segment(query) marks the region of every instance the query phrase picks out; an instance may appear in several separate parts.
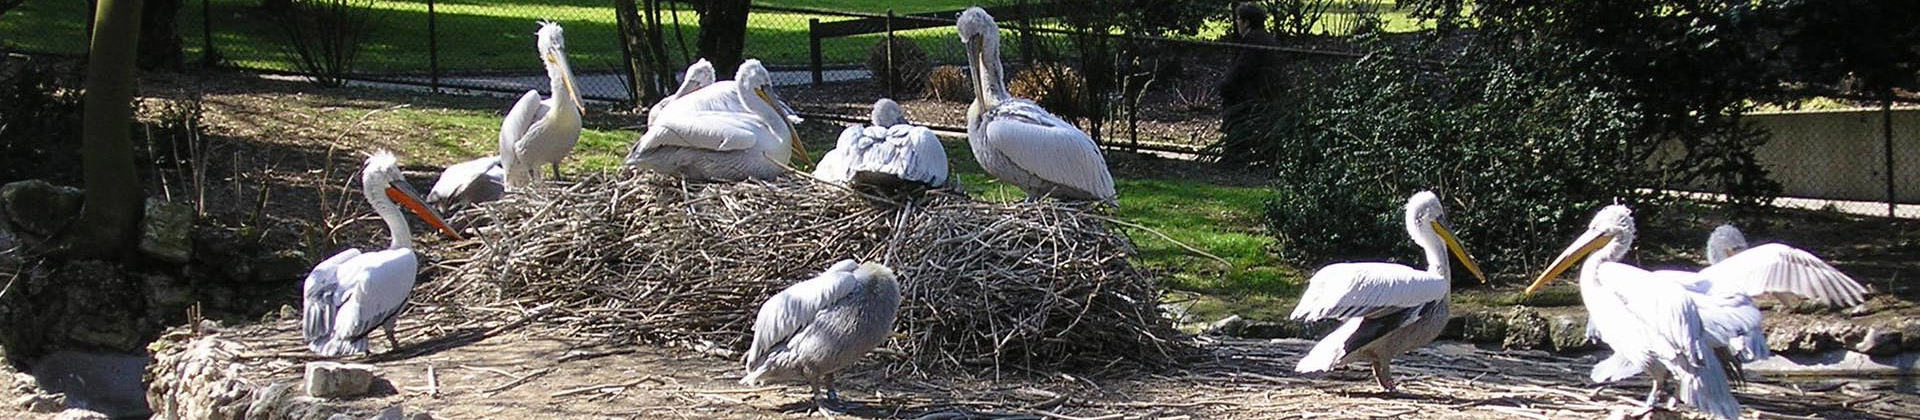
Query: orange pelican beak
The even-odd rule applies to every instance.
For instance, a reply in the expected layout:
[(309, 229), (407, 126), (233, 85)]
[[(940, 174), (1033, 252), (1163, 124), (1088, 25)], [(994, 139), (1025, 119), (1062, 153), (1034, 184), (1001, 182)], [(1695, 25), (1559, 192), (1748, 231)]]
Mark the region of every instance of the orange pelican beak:
[(454, 239), (459, 240), (464, 238), (448, 225), (438, 213), (425, 205), (419, 194), (406, 181), (398, 181), (389, 184), (385, 192), (390, 199), (408, 209), (432, 226)]

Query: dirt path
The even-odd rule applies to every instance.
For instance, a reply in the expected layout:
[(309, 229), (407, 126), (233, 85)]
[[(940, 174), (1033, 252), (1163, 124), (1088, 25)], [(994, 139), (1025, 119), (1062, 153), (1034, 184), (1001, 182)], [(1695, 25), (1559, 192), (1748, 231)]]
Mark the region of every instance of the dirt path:
[[(893, 371), (885, 348), (840, 378), (842, 395), (859, 404), (852, 416), (887, 418), (1046, 418), (1157, 419), (1412, 418), (1447, 419), (1512, 418), (1597, 418), (1630, 409), (1646, 391), (1643, 380), (1624, 387), (1596, 388), (1585, 384), (1585, 370), (1597, 357), (1567, 358), (1539, 352), (1502, 352), (1449, 343), (1435, 344), (1395, 363), (1394, 370), (1403, 383), (1400, 394), (1381, 394), (1364, 367), (1348, 367), (1318, 379), (1295, 375), (1290, 368), (1311, 343), (1303, 340), (1255, 341), (1203, 341), (1204, 353), (1190, 360), (1185, 369), (1156, 372), (1108, 372), (1092, 376), (1028, 372), (1011, 367), (954, 373)], [(568, 336), (564, 325), (515, 325), (506, 314), (485, 321), (459, 320), (443, 308), (423, 308), (424, 315), (403, 321), (399, 350), (349, 361), (376, 364), (387, 386), (376, 384), (375, 396), (340, 403), (365, 413), (398, 404), (442, 418), (596, 419), (615, 418), (681, 418), (724, 419), (801, 418), (817, 416), (803, 386), (749, 388), (736, 383), (741, 371), (732, 354), (642, 345), (594, 345), (609, 340)], [(1749, 418), (1781, 415), (1852, 419), (1907, 418), (1920, 411), (1920, 397), (1860, 386), (1833, 386), (1814, 393), (1760, 378), (1737, 391)], [(224, 339), (240, 344), (238, 372), (254, 387), (300, 379), (303, 362), (314, 359), (298, 345), (297, 326), (289, 320), (228, 329), (195, 340)], [(386, 345), (376, 340), (375, 351), (386, 351)]]

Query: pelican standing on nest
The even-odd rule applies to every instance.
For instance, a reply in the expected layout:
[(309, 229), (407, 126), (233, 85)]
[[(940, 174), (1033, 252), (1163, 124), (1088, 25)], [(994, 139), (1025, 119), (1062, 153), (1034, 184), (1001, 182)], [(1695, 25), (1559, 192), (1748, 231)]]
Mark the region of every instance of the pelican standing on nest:
[(1525, 290), (1530, 295), (1584, 258), (1578, 282), (1582, 300), (1589, 313), (1588, 334), (1609, 346), (1615, 353), (1595, 365), (1589, 376), (1594, 382), (1610, 383), (1648, 371), (1654, 375), (1654, 385), (1645, 403), (1649, 411), (1659, 402), (1663, 384), (1670, 378), (1678, 382), (1672, 396), (1715, 417), (1731, 419), (1739, 417), (1740, 405), (1730, 392), (1730, 375), (1739, 375), (1737, 358), (1763, 357), (1765, 353), (1734, 354), (1741, 349), (1764, 352), (1763, 335), (1750, 328), (1758, 326), (1758, 312), (1741, 308), (1742, 295), (1701, 296), (1685, 286), (1694, 280), (1676, 277), (1692, 273), (1666, 271), (1655, 273), (1617, 262), (1625, 257), (1637, 232), (1629, 208), (1616, 204), (1602, 209), (1589, 225), (1589, 229), (1551, 263), (1548, 269)]
[(889, 338), (900, 303), (899, 286), (894, 272), (883, 265), (872, 263), (859, 264), (852, 260), (841, 260), (815, 278), (795, 284), (772, 297), (761, 306), (753, 330), (753, 341), (745, 360), (746, 374), (740, 383), (755, 386), (772, 381), (801, 380), (810, 385), (815, 396), (824, 387), (828, 405), (821, 406), (835, 412), (841, 403), (834, 386), (834, 373), (853, 364)]
[(447, 210), (463, 204), (475, 204), (499, 199), (504, 193), (506, 172), (498, 156), (491, 156), (460, 163), (447, 167), (441, 174), (427, 196), (426, 202)]
[(1448, 320), (1448, 296), (1451, 284), (1449, 250), (1483, 283), (1487, 280), (1475, 261), (1445, 225), (1442, 204), (1435, 194), (1424, 191), (1411, 196), (1405, 208), (1405, 222), (1408, 233), (1424, 253), (1427, 263), (1426, 270), (1390, 263), (1346, 263), (1329, 265), (1315, 273), (1290, 318), (1305, 321), (1343, 319), (1341, 326), (1317, 343), (1295, 368), (1299, 372), (1324, 372), (1342, 364), (1363, 360), (1370, 361), (1376, 381), (1389, 393), (1397, 389), (1390, 371), (1390, 361), (1396, 356), (1429, 343), (1440, 334)]
[(875, 102), (871, 115), (871, 125), (853, 125), (844, 130), (837, 142), (837, 147), (825, 155), (813, 173), (815, 177), (826, 181), (876, 187), (885, 190), (920, 189), (936, 188), (945, 185), (948, 174), (948, 165), (945, 152), (937, 137), (928, 128), (909, 124), (899, 104), (892, 100), (883, 98)]
[(1721, 225), (1711, 233), (1706, 248), (1706, 255), (1710, 265), (1699, 272), (1713, 281), (1710, 288), (1717, 292), (1738, 293), (1750, 296), (1772, 295), (1791, 307), (1801, 297), (1813, 299), (1824, 304), (1842, 307), (1849, 307), (1864, 303), (1867, 289), (1853, 279), (1809, 252), (1783, 244), (1770, 243), (1750, 248), (1744, 235), (1732, 225)]
[(696, 91), (715, 83), (716, 79), (716, 71), (711, 63), (703, 58), (691, 64), (685, 72), (682, 83), (676, 92), (659, 100), (649, 110), (647, 116), (649, 125), (657, 123), (659, 117), (666, 106), (679, 98), (687, 96)]
[(1048, 195), (1064, 199), (1115, 202), (1116, 192), (1107, 166), (1097, 146), (1087, 134), (1031, 101), (1011, 98), (1002, 76), (998, 28), (993, 18), (981, 8), (973, 7), (963, 12), (957, 22), (959, 36), (965, 45), (974, 84), (975, 98), (968, 110), (968, 136), (974, 155), (985, 171), (1002, 181), (1022, 189), (1032, 201)]
[(330, 357), (367, 352), (367, 339), (377, 327), (384, 329), (391, 345), (398, 348), (393, 328), (412, 290), (418, 266), (417, 254), (412, 250), (412, 236), (402, 211), (403, 206), (451, 237), (459, 240), (459, 235), (449, 228), (438, 214), (424, 205), (413, 188), (404, 179), (392, 154), (382, 151), (369, 158), (362, 173), (363, 194), (390, 231), (390, 244), (386, 250), (363, 253), (357, 249), (348, 249), (326, 259), (313, 268), (303, 284), (303, 340), (313, 352)]
[(733, 81), (721, 81), (678, 98), (662, 108), (659, 118), (635, 144), (625, 159), (626, 164), (696, 179), (730, 180), (775, 178), (785, 173), (787, 164), (796, 153), (803, 161), (808, 159), (798, 138), (788, 109), (770, 93), (771, 76), (758, 60), (748, 59), (740, 67)]
[(500, 134), (500, 151), (501, 163), (508, 173), (507, 184), (510, 188), (520, 188), (529, 185), (536, 178), (540, 164), (551, 164), (554, 177), (559, 178), (559, 164), (575, 147), (581, 134), (584, 105), (576, 88), (566, 53), (562, 28), (555, 22), (541, 22), (542, 28), (537, 31), (537, 49), (549, 76), (551, 96), (543, 100), (537, 90), (528, 90), (508, 113), (502, 123)]

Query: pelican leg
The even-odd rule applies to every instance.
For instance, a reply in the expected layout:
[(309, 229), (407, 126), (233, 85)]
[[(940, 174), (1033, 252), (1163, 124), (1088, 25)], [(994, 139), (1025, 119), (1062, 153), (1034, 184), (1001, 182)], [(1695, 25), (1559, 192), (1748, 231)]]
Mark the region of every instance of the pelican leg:
[(562, 179), (561, 176), (559, 167), (558, 162), (554, 162), (550, 164), (553, 175), (553, 179), (557, 181)]
[(832, 375), (828, 374), (813, 384), (815, 391), (825, 389), (825, 399), (816, 398), (815, 401), (817, 409), (828, 415), (843, 415), (847, 411), (845, 403), (839, 397), (833, 384), (834, 380)]
[(1390, 365), (1387, 361), (1376, 359), (1371, 363), (1374, 375), (1377, 381), (1388, 393), (1392, 393), (1396, 392), (1397, 384), (1390, 371)]
[(399, 349), (399, 344), (396, 337), (395, 330), (395, 321), (390, 320), (389, 322), (385, 323), (382, 327), (385, 332), (390, 344), (389, 352)]
[(1659, 400), (1658, 397), (1660, 395), (1661, 387), (1663, 381), (1657, 378), (1652, 381), (1652, 386), (1644, 404), (1648, 407), (1651, 408), (1655, 406)]

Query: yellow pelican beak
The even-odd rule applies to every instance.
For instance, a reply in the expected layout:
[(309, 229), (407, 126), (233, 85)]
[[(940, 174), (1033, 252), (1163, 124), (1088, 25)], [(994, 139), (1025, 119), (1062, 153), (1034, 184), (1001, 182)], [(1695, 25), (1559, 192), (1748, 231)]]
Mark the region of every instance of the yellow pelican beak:
[(1612, 241), (1613, 235), (1600, 230), (1590, 230), (1574, 241), (1574, 243), (1555, 259), (1548, 269), (1527, 288), (1524, 293), (1530, 295), (1542, 288), (1552, 279), (1568, 269), (1582, 258), (1603, 247)]
[(430, 225), (438, 229), (447, 235), (457, 240), (464, 238), (446, 224), (442, 217), (435, 211), (424, 204), (419, 195), (409, 184), (403, 181), (390, 183), (385, 191), (387, 196), (395, 202), (410, 210)]
[(568, 90), (568, 94), (572, 96), (574, 102), (578, 108), (580, 116), (584, 116), (587, 115), (587, 111), (576, 87), (575, 86), (574, 80), (571, 76), (570, 72), (568, 72), (563, 79)]
[(793, 127), (786, 119), (787, 115), (781, 110), (785, 108), (770, 96), (764, 88), (755, 88), (755, 94), (766, 102), (775, 109), (777, 114), (780, 114), (781, 124), (788, 124), (790, 133), (789, 144), (792, 149), (802, 162), (812, 162), (806, 151), (803, 144), (797, 136), (797, 127)]
[(1433, 229), (1443, 241), (1451, 252), (1463, 263), (1470, 272), (1484, 284), (1488, 282), (1482, 270), (1460, 242), (1444, 225), (1438, 221), (1433, 221), (1431, 224)]

